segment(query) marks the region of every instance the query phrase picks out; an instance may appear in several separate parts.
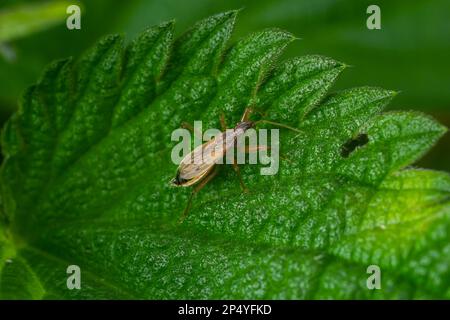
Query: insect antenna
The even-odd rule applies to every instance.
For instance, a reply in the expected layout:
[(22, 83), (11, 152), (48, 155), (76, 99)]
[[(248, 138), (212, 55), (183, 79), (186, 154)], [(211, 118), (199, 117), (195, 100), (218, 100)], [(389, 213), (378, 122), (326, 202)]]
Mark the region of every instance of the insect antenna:
[(255, 124), (262, 123), (266, 123), (270, 124), (284, 128), (300, 133), (304, 132), (300, 130), (289, 126), (284, 124), (279, 123), (268, 120), (263, 119), (255, 122)]
[(191, 207), (193, 198), (196, 193), (195, 188), (191, 193), (189, 197), (188, 201), (182, 215), (179, 219), (178, 222), (180, 224), (184, 222), (184, 221), (187, 217)]

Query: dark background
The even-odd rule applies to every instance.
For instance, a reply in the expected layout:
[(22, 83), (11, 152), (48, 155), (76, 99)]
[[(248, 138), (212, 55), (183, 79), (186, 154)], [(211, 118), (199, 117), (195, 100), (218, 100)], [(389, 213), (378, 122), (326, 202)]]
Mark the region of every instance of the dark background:
[[(45, 65), (55, 59), (71, 56), (77, 57), (103, 35), (110, 33), (123, 33), (130, 40), (146, 27), (168, 20), (175, 19), (178, 34), (198, 20), (218, 12), (242, 8), (238, 18), (234, 39), (265, 27), (277, 27), (292, 32), (302, 40), (293, 43), (286, 52), (285, 57), (312, 53), (325, 55), (353, 66), (345, 71), (334, 86), (335, 90), (356, 86), (368, 85), (401, 91), (389, 108), (423, 111), (431, 115), (450, 128), (450, 0), (386, 1), (334, 0), (262, 0), (258, 1), (180, 0), (130, 0), (38, 1), (0, 0), (0, 45), (13, 56), (0, 52), (0, 121), (1, 125), (17, 108), (17, 104), (22, 91), (37, 80)], [(450, 171), (450, 134), (448, 134), (417, 164), (424, 167)], [(81, 30), (68, 30), (65, 24), (66, 14), (64, 9), (69, 4), (79, 4), (82, 8)], [(371, 3), (381, 7), (381, 30), (368, 30), (366, 26), (367, 8)], [(28, 27), (25, 31), (18, 34), (18, 27)], [(56, 10), (42, 10), (51, 6)], [(24, 11), (35, 14), (22, 15)]]

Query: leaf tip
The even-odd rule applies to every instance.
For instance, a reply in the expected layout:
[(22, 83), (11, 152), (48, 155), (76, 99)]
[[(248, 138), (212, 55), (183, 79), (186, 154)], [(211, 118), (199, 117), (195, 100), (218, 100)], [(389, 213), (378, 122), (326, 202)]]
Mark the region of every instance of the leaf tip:
[(281, 41), (285, 46), (297, 40), (298, 40), (302, 39), (295, 36), (295, 35), (285, 30), (278, 28), (269, 28), (264, 31), (269, 33), (266, 33), (275, 40), (276, 38), (276, 41)]
[(337, 64), (343, 69), (352, 68), (354, 68), (354, 65), (349, 64), (344, 62), (338, 61), (337, 60)]
[(437, 122), (438, 126), (438, 128), (440, 136), (441, 137), (448, 132), (448, 128), (446, 126), (439, 122)]
[(124, 42), (125, 34), (123, 33), (119, 33), (117, 34), (113, 34), (104, 36), (98, 43), (98, 45), (94, 46), (93, 49), (95, 50), (96, 46), (97, 48), (110, 49), (121, 50)]
[(62, 69), (66, 66), (71, 64), (74, 60), (73, 56), (70, 57), (56, 60), (47, 65), (43, 72), (41, 77), (38, 81), (38, 83), (42, 81), (42, 79)]
[(230, 15), (232, 17), (236, 17), (239, 13), (245, 9), (245, 6), (242, 7), (237, 9), (231, 10), (224, 12), (225, 15)]
[(393, 96), (393, 98), (397, 96), (397, 95), (401, 93), (401, 90), (391, 90), (389, 91), (391, 96), (392, 98)]
[(227, 19), (232, 21), (232, 25), (234, 25), (236, 20), (237, 16), (244, 8), (243, 7), (241, 8), (224, 12), (223, 14), (227, 17)]
[(159, 28), (165, 29), (169, 29), (173, 28), (176, 22), (176, 19), (170, 19), (170, 20), (163, 22), (159, 25), (161, 27)]
[(223, 20), (235, 20), (238, 14), (243, 8), (239, 9), (236, 9), (227, 11), (220, 13), (219, 13), (208, 18), (206, 19), (223, 18), (225, 19)]
[(379, 98), (382, 99), (388, 99), (389, 102), (394, 98), (400, 93), (400, 91), (384, 89), (382, 88), (373, 88), (378, 91)]

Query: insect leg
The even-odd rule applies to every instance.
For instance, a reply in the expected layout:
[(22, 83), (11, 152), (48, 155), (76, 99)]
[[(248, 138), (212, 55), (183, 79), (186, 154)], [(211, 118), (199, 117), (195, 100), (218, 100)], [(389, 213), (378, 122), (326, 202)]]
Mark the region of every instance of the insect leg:
[(199, 139), (203, 139), (202, 133), (194, 128), (193, 126), (186, 122), (182, 122), (181, 127), (185, 129), (187, 129), (192, 133)]
[(182, 215), (179, 220), (179, 223), (181, 223), (185, 220), (188, 215), (189, 211), (190, 210), (193, 198), (207, 183), (217, 175), (219, 167), (215, 166), (215, 168), (207, 175), (201, 180), (199, 184), (194, 187), (190, 195), (187, 203)]
[(244, 111), (244, 113), (241, 119), (241, 123), (243, 121), (248, 121), (250, 114), (255, 112), (260, 114), (260, 115), (264, 117), (265, 115), (265, 113), (259, 109), (258, 109), (254, 107), (247, 107)]
[(248, 193), (249, 191), (249, 190), (244, 183), (240, 172), (240, 169), (235, 159), (232, 164), (233, 168), (237, 175), (240, 183), (240, 185), (244, 193)]
[(250, 115), (253, 111), (254, 110), (250, 107), (247, 107), (244, 111), (243, 116), (242, 114), (241, 122), (248, 121)]
[(222, 112), (221, 111), (220, 118), (220, 122), (222, 131), (226, 131), (227, 127), (226, 123), (225, 114)]

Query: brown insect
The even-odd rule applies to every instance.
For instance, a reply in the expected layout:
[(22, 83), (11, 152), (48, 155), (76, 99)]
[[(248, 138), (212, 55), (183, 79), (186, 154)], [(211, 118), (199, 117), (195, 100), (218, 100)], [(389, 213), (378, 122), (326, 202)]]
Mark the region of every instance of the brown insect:
[[(197, 193), (210, 181), (215, 177), (218, 172), (217, 165), (226, 154), (227, 150), (234, 147), (238, 138), (244, 134), (249, 128), (253, 128), (258, 123), (268, 123), (289, 129), (297, 132), (301, 132), (300, 130), (278, 123), (266, 120), (250, 121), (249, 118), (250, 114), (255, 111), (253, 108), (246, 108), (240, 122), (239, 121), (233, 130), (227, 130), (224, 114), (221, 114), (220, 119), (222, 133), (203, 144), (197, 147), (190, 153), (183, 158), (179, 165), (175, 178), (170, 181), (175, 186), (187, 187), (198, 183), (193, 189), (183, 213), (180, 219), (181, 223), (186, 218), (191, 206), (193, 197)], [(248, 191), (242, 179), (239, 167), (234, 159), (232, 165), (239, 179), (241, 187), (244, 192)], [(269, 146), (257, 146), (245, 148), (246, 153), (254, 152), (260, 150), (267, 150), (271, 148)], [(193, 127), (186, 123), (183, 123), (183, 127), (188, 129), (195, 134)]]

